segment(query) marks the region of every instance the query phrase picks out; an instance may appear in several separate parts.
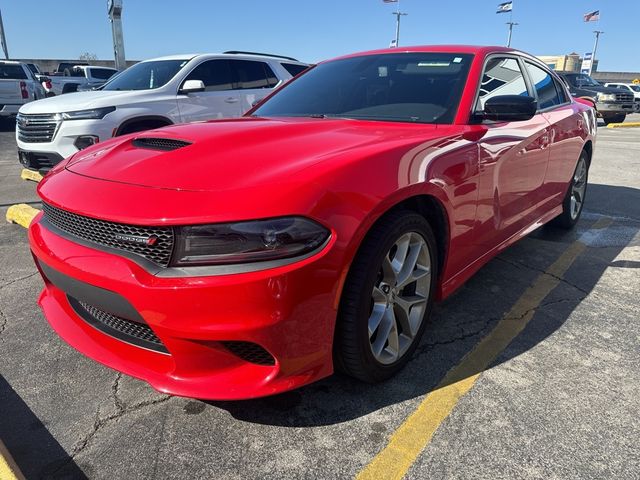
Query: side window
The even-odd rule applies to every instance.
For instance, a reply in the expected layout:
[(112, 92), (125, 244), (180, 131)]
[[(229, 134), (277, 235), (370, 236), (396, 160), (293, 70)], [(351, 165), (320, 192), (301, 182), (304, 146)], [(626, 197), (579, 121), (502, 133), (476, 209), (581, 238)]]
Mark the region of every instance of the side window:
[(567, 90), (564, 84), (560, 81), (554, 78), (554, 82), (559, 96), (560, 102), (561, 104), (566, 103), (570, 101), (570, 97), (568, 95)]
[(233, 90), (233, 86), (232, 75), (229, 60), (212, 60), (206, 61), (197, 66), (184, 80), (202, 80), (205, 86), (205, 91), (216, 91)]
[(517, 60), (513, 58), (505, 58), (493, 57), (487, 62), (481, 84), (477, 106), (477, 110), (483, 110), (485, 102), (492, 97), (503, 95), (515, 95), (530, 96), (525, 82), (524, 77)]
[(287, 71), (293, 77), (304, 71), (309, 67), (305, 65), (301, 65), (288, 63), (281, 63), (281, 64)]
[(277, 84), (278, 80), (271, 68), (265, 62), (242, 60), (231, 60), (231, 64), (233, 69), (236, 81), (239, 89), (254, 89), (271, 88)]
[(528, 62), (525, 62), (532, 82), (536, 91), (538, 99), (538, 109), (544, 109), (549, 108), (563, 103), (560, 98), (551, 75), (543, 69), (535, 65)]

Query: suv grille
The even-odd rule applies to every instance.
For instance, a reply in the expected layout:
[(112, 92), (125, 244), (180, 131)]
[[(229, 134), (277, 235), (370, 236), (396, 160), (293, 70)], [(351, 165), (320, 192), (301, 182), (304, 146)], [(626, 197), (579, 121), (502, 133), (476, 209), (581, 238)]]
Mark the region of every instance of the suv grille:
[(144, 137), (142, 138), (137, 138), (132, 141), (133, 146), (140, 148), (165, 151), (171, 151), (190, 145), (190, 143), (182, 140), (153, 137)]
[[(44, 216), (52, 225), (69, 234), (92, 243), (125, 251), (141, 256), (158, 265), (165, 267), (169, 265), (174, 243), (174, 230), (170, 227), (155, 227), (137, 226), (106, 221), (78, 215), (52, 206), (43, 202)], [(155, 239), (155, 243), (151, 245), (144, 242), (150, 239)]]
[(616, 93), (616, 101), (625, 103), (634, 101), (634, 95), (630, 93), (624, 92), (620, 92), (622, 93)]
[(40, 114), (34, 115), (18, 114), (16, 118), (18, 138), (21, 141), (27, 143), (47, 143), (52, 141), (61, 122), (55, 118), (55, 114)]
[(68, 297), (70, 303), (74, 310), (86, 321), (94, 327), (106, 334), (118, 339), (134, 345), (164, 353), (169, 353), (165, 346), (148, 325), (128, 320), (111, 314), (85, 302), (76, 299), (72, 297)]

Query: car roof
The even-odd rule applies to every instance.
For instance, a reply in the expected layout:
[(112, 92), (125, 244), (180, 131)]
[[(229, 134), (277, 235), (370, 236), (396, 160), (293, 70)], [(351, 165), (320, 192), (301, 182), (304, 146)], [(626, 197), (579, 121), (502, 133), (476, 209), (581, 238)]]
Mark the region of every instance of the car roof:
[(418, 46), (406, 46), (394, 48), (379, 49), (355, 53), (342, 56), (335, 58), (334, 60), (339, 59), (370, 55), (398, 53), (418, 53), (422, 52), (470, 54), (479, 55), (486, 55), (492, 53), (514, 53), (526, 55), (526, 53), (506, 47), (500, 46), (457, 45), (420, 45)]
[(210, 58), (250, 58), (260, 60), (268, 59), (283, 62), (307, 65), (306, 63), (295, 60), (286, 59), (282, 57), (258, 54), (242, 53), (195, 53), (191, 54), (181, 54), (158, 57), (144, 60), (142, 62), (172, 60), (180, 60), (189, 61), (195, 58), (203, 59)]

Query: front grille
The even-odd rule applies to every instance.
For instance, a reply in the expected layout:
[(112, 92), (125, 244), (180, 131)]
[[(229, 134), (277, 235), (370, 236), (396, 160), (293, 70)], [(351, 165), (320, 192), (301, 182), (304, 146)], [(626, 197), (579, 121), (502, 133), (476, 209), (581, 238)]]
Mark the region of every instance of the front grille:
[[(165, 267), (169, 265), (174, 243), (174, 233), (172, 227), (151, 227), (130, 225), (100, 220), (72, 213), (52, 206), (43, 202), (44, 216), (52, 225), (69, 234), (92, 243), (132, 253), (145, 258), (158, 265)], [(152, 246), (144, 242), (151, 239), (156, 239)]]
[(60, 124), (60, 121), (56, 119), (54, 114), (37, 114), (32, 115), (24, 114), (18, 114), (16, 119), (17, 127), (18, 139), (23, 142), (28, 143), (47, 143), (53, 140)]
[(182, 140), (153, 137), (143, 137), (141, 138), (137, 138), (132, 141), (133, 146), (141, 148), (164, 151), (171, 151), (190, 145), (190, 143)]
[(111, 314), (92, 305), (76, 299), (72, 297), (68, 297), (71, 305), (74, 309), (83, 319), (102, 332), (113, 337), (131, 344), (163, 353), (169, 353), (165, 346), (148, 325), (128, 320)]
[(275, 365), (275, 360), (273, 356), (262, 347), (255, 343), (243, 341), (223, 341), (222, 344), (235, 355), (250, 363), (266, 366), (271, 366)]
[(629, 102), (633, 102), (634, 100), (634, 95), (630, 93), (624, 92), (620, 92), (622, 93), (616, 93), (616, 101), (619, 102), (625, 102), (623, 103)]

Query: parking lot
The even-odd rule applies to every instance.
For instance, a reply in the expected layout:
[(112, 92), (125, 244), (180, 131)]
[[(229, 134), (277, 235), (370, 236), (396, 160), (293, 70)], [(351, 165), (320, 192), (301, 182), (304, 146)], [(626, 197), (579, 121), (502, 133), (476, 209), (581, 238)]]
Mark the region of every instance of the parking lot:
[[(227, 478), (458, 478), (625, 478), (640, 478), (640, 322), (640, 128), (608, 129), (601, 125), (591, 170), (585, 211), (576, 231), (567, 233), (545, 226), (497, 257), (451, 297), (437, 307), (413, 361), (395, 378), (380, 385), (367, 385), (339, 375), (290, 393), (264, 399), (238, 402), (204, 402), (159, 394), (145, 383), (108, 369), (70, 348), (51, 330), (36, 303), (42, 284), (31, 257), (24, 227), (0, 222), (0, 250), (3, 263), (0, 278), (0, 437), (27, 478)], [(6, 121), (0, 128), (0, 207), (3, 217), (10, 204), (36, 202), (35, 183), (21, 180), (12, 124)], [(626, 121), (640, 121), (640, 115), (630, 115)]]

